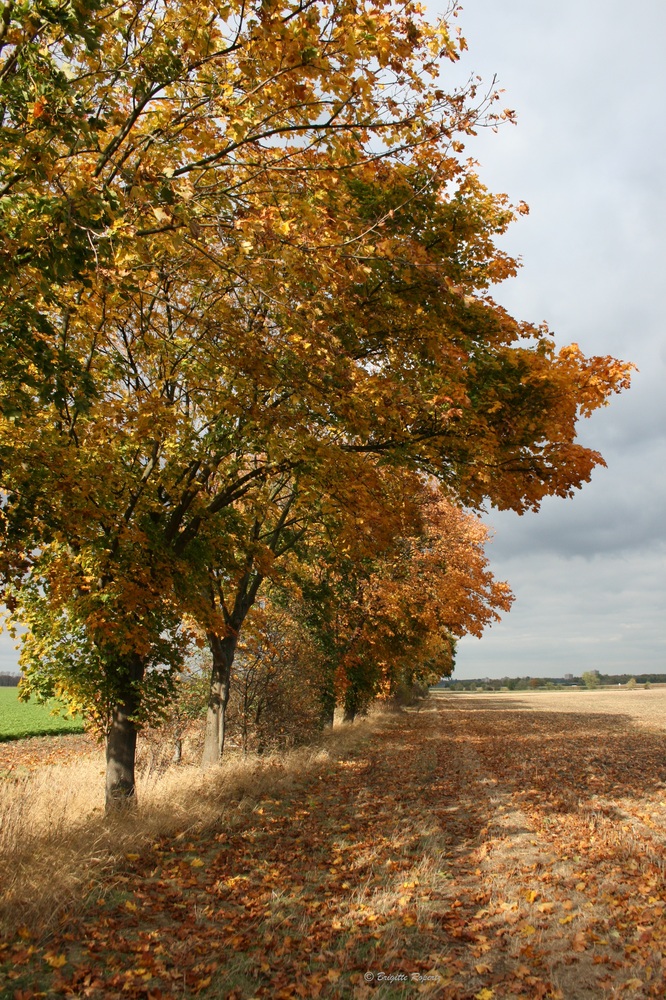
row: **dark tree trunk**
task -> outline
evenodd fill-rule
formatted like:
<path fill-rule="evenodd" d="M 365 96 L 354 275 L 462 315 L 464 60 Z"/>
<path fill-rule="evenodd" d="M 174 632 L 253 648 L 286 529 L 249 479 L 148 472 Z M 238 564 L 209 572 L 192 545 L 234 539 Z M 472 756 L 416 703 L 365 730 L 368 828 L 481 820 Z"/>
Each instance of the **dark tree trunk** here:
<path fill-rule="evenodd" d="M 213 658 L 211 671 L 210 688 L 202 766 L 207 766 L 220 762 L 223 753 L 225 740 L 226 709 L 229 697 L 231 672 L 241 626 L 254 602 L 264 576 L 258 573 L 252 575 L 251 567 L 239 583 L 232 612 L 227 619 L 229 634 L 221 637 L 212 632 L 206 633 Z"/>
<path fill-rule="evenodd" d="M 106 740 L 106 791 L 105 802 L 107 814 L 136 804 L 135 766 L 137 737 L 137 727 L 132 717 L 138 708 L 138 693 L 135 688 L 135 683 L 142 680 L 144 672 L 144 664 L 139 657 L 134 657 L 129 664 L 127 670 L 123 672 L 126 679 L 125 698 L 112 709 L 110 726 Z"/>
<path fill-rule="evenodd" d="M 359 704 L 358 694 L 353 685 L 351 685 L 347 690 L 345 694 L 343 721 L 346 723 L 353 723 L 358 712 Z"/>
<path fill-rule="evenodd" d="M 110 812 L 134 803 L 136 794 L 135 781 L 135 763 L 137 736 L 136 726 L 129 717 L 131 711 L 125 706 L 113 708 L 111 726 L 107 734 L 106 745 L 106 811 Z"/>
<path fill-rule="evenodd" d="M 336 702 L 336 698 L 334 686 L 334 678 L 332 672 L 325 677 L 324 684 L 321 690 L 321 722 L 323 728 L 332 728 L 334 724 L 334 717 Z"/>
<path fill-rule="evenodd" d="M 202 762 L 204 766 L 218 763 L 223 755 L 225 736 L 226 710 L 229 698 L 231 670 L 238 640 L 236 634 L 221 638 L 213 633 L 208 633 L 207 637 L 213 657 L 206 725 L 206 730 Z"/>

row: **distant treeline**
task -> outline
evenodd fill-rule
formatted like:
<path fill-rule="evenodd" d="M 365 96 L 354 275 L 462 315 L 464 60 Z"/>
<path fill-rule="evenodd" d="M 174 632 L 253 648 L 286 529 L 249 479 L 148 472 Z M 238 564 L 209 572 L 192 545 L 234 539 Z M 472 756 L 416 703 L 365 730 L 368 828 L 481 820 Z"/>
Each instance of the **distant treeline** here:
<path fill-rule="evenodd" d="M 14 687 L 18 685 L 20 678 L 20 676 L 16 674 L 4 673 L 0 673 L 0 686 L 7 687 Z"/>
<path fill-rule="evenodd" d="M 519 678 L 485 678 L 462 680 L 456 680 L 452 678 L 445 679 L 436 687 L 456 691 L 475 691 L 480 689 L 486 691 L 514 690 L 549 689 L 560 687 L 582 687 L 589 686 L 582 677 L 568 675 L 564 677 L 532 677 L 528 676 Z M 637 684 L 666 684 L 666 674 L 647 673 L 643 674 L 627 674 L 609 675 L 596 672 L 599 686 L 611 686 L 626 685 L 633 678 Z"/>

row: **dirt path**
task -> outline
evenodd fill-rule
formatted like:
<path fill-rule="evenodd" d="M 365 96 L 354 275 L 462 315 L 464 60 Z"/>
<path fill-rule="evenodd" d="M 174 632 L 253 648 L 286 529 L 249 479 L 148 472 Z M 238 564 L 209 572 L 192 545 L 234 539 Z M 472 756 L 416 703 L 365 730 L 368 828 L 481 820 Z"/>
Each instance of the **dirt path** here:
<path fill-rule="evenodd" d="M 505 997 L 581 1000 L 610 997 L 663 997 L 666 993 L 663 953 L 666 942 L 663 821 L 666 813 L 662 771 L 666 757 L 666 735 L 638 729 L 621 716 L 513 711 L 483 699 L 460 701 L 454 697 L 430 701 L 420 712 L 404 713 L 342 760 L 323 760 L 302 784 L 283 793 L 277 776 L 274 796 L 255 803 L 243 800 L 218 829 L 185 832 L 178 838 L 156 842 L 144 857 L 131 856 L 103 894 L 47 941 L 20 938 L 6 947 L 7 996 L 21 1000 L 38 995 L 166 1000 L 173 997 L 240 998 L 433 996 L 454 1000 L 498 1000 Z"/>

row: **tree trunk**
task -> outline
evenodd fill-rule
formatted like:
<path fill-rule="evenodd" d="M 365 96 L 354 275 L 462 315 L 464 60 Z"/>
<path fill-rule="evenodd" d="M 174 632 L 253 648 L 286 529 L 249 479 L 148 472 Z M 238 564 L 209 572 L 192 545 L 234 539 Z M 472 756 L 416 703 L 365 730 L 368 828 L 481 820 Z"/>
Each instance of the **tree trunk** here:
<path fill-rule="evenodd" d="M 135 762 L 137 735 L 136 728 L 129 716 L 126 706 L 113 708 L 111 726 L 107 734 L 106 745 L 106 809 L 108 813 L 134 804 L 136 795 L 135 778 Z"/>
<path fill-rule="evenodd" d="M 229 697 L 231 669 L 237 644 L 237 635 L 231 635 L 221 638 L 213 633 L 208 633 L 207 637 L 213 657 L 204 747 L 202 762 L 203 766 L 218 763 L 222 757 L 225 739 L 226 710 Z"/>
<path fill-rule="evenodd" d="M 132 658 L 125 673 L 126 681 L 125 698 L 111 710 L 111 724 L 106 737 L 106 791 L 105 800 L 106 812 L 110 813 L 136 805 L 135 765 L 137 738 L 137 727 L 132 718 L 138 706 L 138 695 L 134 684 L 142 680 L 144 672 L 144 664 L 138 656 Z"/>
<path fill-rule="evenodd" d="M 353 723 L 357 714 L 359 705 L 359 700 L 357 692 L 352 685 L 347 690 L 345 694 L 343 722 L 348 723 Z"/>
<path fill-rule="evenodd" d="M 252 576 L 252 560 L 250 560 L 247 572 L 238 584 L 232 614 L 226 619 L 229 630 L 229 634 L 222 638 L 211 631 L 206 634 L 213 658 L 211 673 L 210 688 L 202 766 L 219 763 L 223 753 L 225 737 L 226 710 L 229 697 L 231 671 L 238 641 L 239 631 L 256 598 L 260 586 L 264 578 L 259 572 Z"/>
<path fill-rule="evenodd" d="M 324 684 L 321 690 L 321 723 L 323 728 L 332 728 L 334 724 L 334 718 L 336 699 L 333 674 L 329 672 L 324 681 Z"/>

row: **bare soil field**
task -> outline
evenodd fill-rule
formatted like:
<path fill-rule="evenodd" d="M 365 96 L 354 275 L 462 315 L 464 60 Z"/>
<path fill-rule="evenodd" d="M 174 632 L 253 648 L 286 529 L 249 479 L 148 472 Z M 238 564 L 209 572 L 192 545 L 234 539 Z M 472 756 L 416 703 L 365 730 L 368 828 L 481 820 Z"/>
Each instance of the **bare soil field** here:
<path fill-rule="evenodd" d="M 192 777 L 189 815 L 180 810 L 177 827 L 167 825 L 176 797 L 165 794 L 163 833 L 154 802 L 150 837 L 116 852 L 113 865 L 82 886 L 81 898 L 40 929 L 38 921 L 8 929 L 0 953 L 0 972 L 8 998 L 53 997 L 253 1000 L 257 998 L 399 998 L 423 995 L 451 1000 L 661 998 L 666 995 L 666 739 L 663 723 L 664 690 L 543 692 L 434 696 L 419 709 L 388 718 L 359 739 L 299 761 L 255 762 L 229 795 L 212 774 L 199 787 L 209 810 L 198 809 Z M 15 861 L 13 891 L 19 899 L 22 865 L 30 869 L 29 848 Z M 32 859 L 48 848 L 47 832 L 34 842 Z"/>

